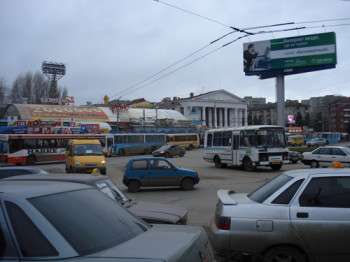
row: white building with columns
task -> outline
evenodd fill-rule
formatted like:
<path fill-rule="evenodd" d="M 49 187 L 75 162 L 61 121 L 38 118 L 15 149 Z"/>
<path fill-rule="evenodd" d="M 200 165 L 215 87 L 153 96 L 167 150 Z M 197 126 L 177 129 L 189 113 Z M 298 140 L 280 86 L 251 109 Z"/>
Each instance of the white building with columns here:
<path fill-rule="evenodd" d="M 243 99 L 225 90 L 221 89 L 219 90 L 197 95 L 191 93 L 189 98 L 178 98 L 174 97 L 171 101 L 171 98 L 163 99 L 161 103 L 157 104 L 158 108 L 171 109 L 178 111 L 182 114 L 189 120 L 201 125 L 206 126 L 210 129 L 214 128 L 229 127 L 237 127 L 247 125 L 247 120 L 248 112 L 247 114 L 248 103 Z"/>

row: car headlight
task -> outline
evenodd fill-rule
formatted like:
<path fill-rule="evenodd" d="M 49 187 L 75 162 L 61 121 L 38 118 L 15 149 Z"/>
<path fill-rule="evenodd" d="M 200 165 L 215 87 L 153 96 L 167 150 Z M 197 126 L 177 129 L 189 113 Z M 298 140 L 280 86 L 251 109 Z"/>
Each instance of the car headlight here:
<path fill-rule="evenodd" d="M 101 166 L 104 166 L 105 164 L 105 160 L 101 161 Z"/>
<path fill-rule="evenodd" d="M 80 162 L 75 162 L 75 166 L 78 166 L 76 167 L 80 166 L 79 167 L 82 166 Z"/>

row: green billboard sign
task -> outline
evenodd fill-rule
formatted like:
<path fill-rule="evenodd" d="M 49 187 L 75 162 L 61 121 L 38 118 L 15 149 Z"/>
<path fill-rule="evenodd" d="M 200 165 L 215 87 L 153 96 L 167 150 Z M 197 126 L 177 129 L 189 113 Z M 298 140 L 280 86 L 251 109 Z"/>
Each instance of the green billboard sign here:
<path fill-rule="evenodd" d="M 263 41 L 253 42 L 243 44 L 244 72 L 248 75 L 252 75 L 269 74 L 285 72 L 287 73 L 294 72 L 311 71 L 334 67 L 337 62 L 336 51 L 336 41 L 334 32 L 326 33 L 285 38 L 275 39 Z"/>

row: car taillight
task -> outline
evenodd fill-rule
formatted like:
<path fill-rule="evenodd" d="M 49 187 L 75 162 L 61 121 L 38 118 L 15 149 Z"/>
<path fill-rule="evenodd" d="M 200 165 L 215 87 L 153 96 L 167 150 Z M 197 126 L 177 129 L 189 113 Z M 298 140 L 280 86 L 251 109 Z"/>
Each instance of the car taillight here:
<path fill-rule="evenodd" d="M 230 227 L 231 221 L 230 217 L 222 216 L 220 216 L 216 218 L 216 225 L 218 229 L 225 230 L 230 230 Z"/>

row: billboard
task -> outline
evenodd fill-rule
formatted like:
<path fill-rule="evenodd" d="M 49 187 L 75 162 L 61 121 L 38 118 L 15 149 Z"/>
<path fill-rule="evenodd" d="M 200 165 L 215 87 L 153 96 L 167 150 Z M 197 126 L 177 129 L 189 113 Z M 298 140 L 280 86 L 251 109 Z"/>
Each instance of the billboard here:
<path fill-rule="evenodd" d="M 43 74 L 61 75 L 65 75 L 66 71 L 65 65 L 63 63 L 59 63 L 45 62 L 45 60 L 42 64 L 42 70 Z"/>
<path fill-rule="evenodd" d="M 296 73 L 312 71 L 330 68 L 334 68 L 337 62 L 336 53 L 336 41 L 334 32 L 328 32 L 330 33 L 325 33 L 292 37 L 276 39 L 255 42 L 243 43 L 243 49 L 244 71 L 246 75 L 271 75 L 279 73 L 291 74 Z"/>

